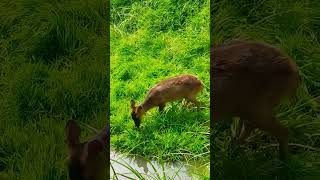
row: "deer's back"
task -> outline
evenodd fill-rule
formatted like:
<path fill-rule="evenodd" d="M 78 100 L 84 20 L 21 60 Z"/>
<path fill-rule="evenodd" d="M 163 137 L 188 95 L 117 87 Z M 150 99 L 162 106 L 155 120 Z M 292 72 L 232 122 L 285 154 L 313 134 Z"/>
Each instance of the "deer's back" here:
<path fill-rule="evenodd" d="M 190 75 L 182 75 L 171 78 L 162 81 L 156 85 L 151 89 L 150 90 L 146 98 L 156 102 L 158 101 L 165 102 L 174 101 L 174 100 L 182 98 L 188 96 L 189 94 L 196 93 L 201 90 L 203 87 L 203 83 L 194 76 Z"/>
<path fill-rule="evenodd" d="M 211 62 L 213 86 L 214 112 L 220 114 L 229 113 L 237 115 L 244 113 L 251 113 L 247 111 L 260 110 L 263 108 L 272 108 L 278 104 L 283 97 L 292 95 L 296 89 L 298 81 L 298 71 L 294 62 L 275 48 L 265 44 L 250 42 L 244 42 L 239 41 L 229 44 L 220 46 L 213 48 L 211 57 L 213 58 Z"/>

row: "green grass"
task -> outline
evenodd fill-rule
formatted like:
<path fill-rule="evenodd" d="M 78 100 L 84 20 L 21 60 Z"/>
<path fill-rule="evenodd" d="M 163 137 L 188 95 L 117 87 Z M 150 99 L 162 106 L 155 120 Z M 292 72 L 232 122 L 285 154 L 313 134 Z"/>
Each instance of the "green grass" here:
<path fill-rule="evenodd" d="M 294 0 L 286 1 L 268 0 L 270 1 L 260 0 L 255 1 L 241 0 L 214 0 L 212 12 L 212 26 L 213 30 L 211 33 L 213 44 L 219 44 L 234 39 L 248 39 L 266 42 L 277 46 L 284 51 L 294 59 L 299 67 L 302 80 L 296 96 L 292 100 L 281 105 L 276 111 L 278 119 L 286 126 L 290 128 L 290 137 L 291 158 L 288 162 L 284 163 L 277 160 L 277 141 L 265 133 L 259 131 L 252 134 L 242 148 L 238 151 L 236 156 L 231 157 L 231 150 L 230 146 L 231 134 L 231 130 L 221 131 L 216 128 L 211 150 L 214 169 L 211 169 L 215 179 L 319 179 L 320 175 L 320 129 L 319 116 L 320 108 L 319 104 L 320 86 L 320 14 L 319 7 L 320 3 L 315 1 L 300 1 Z"/>
<path fill-rule="evenodd" d="M 176 1 L 170 0 L 160 1 L 148 0 L 146 1 L 112 1 L 111 21 L 111 95 L 111 146 L 118 151 L 140 155 L 145 157 L 168 161 L 194 159 L 204 162 L 209 162 L 209 102 L 210 62 L 209 47 L 210 42 L 209 31 L 209 1 L 190 1 L 184 0 Z M 140 130 L 136 130 L 131 116 L 130 100 L 135 99 L 138 103 L 142 102 L 149 89 L 161 80 L 183 73 L 195 74 L 206 86 L 198 99 L 204 103 L 205 108 L 198 112 L 192 108 L 183 108 L 180 102 L 168 103 L 163 114 L 158 113 L 157 107 L 150 111 L 143 119 Z"/>
<path fill-rule="evenodd" d="M 108 87 L 106 62 L 108 58 L 107 43 L 107 12 L 106 1 L 100 0 L 61 1 L 25 0 L 12 1 L 8 0 L 1 0 L 0 5 L 0 179 L 67 179 L 66 165 L 67 151 L 65 141 L 65 122 L 71 118 L 99 129 L 105 125 L 106 121 L 105 101 Z M 83 138 L 95 134 L 90 131 L 84 128 Z"/>

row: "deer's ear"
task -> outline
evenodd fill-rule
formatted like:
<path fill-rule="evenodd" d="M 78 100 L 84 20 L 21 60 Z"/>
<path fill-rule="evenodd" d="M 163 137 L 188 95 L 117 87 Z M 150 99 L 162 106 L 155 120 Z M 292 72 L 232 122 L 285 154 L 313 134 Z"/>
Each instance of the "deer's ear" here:
<path fill-rule="evenodd" d="M 136 108 L 135 107 L 135 101 L 133 100 L 131 100 L 130 103 L 132 109 Z"/>
<path fill-rule="evenodd" d="M 76 122 L 73 120 L 69 120 L 66 125 L 66 129 L 67 141 L 69 147 L 71 148 L 78 144 L 79 144 L 80 129 Z"/>

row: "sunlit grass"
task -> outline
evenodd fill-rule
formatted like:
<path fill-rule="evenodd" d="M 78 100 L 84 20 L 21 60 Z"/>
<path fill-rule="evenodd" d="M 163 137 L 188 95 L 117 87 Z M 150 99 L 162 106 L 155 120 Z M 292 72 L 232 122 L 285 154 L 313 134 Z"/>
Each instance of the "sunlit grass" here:
<path fill-rule="evenodd" d="M 209 102 L 210 98 L 209 89 L 210 78 L 209 53 L 209 1 L 157 1 L 149 0 L 141 2 L 128 2 L 113 1 L 111 31 L 111 144 L 117 151 L 126 152 L 160 160 L 175 161 L 193 159 L 209 162 Z M 188 108 L 182 107 L 181 102 L 167 103 L 164 113 L 160 114 L 156 108 L 147 113 L 142 122 L 140 130 L 136 130 L 130 115 L 130 100 L 135 99 L 138 103 L 142 102 L 149 89 L 160 81 L 176 75 L 186 73 L 196 75 L 205 85 L 204 91 L 199 96 L 199 100 L 203 102 L 203 108 L 199 111 L 192 107 Z"/>

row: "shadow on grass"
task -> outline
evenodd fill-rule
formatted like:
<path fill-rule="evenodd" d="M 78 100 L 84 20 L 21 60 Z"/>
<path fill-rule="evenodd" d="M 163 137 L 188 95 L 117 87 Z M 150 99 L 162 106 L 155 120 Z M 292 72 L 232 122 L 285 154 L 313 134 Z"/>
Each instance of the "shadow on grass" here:
<path fill-rule="evenodd" d="M 290 179 L 294 180 L 303 179 L 318 179 L 320 176 L 320 174 L 317 167 L 309 165 L 299 157 L 293 157 L 286 162 L 282 162 L 278 160 L 271 154 L 260 152 L 250 153 L 242 151 L 238 152 L 237 157 L 232 157 L 226 154 L 221 153 L 214 157 L 213 164 L 217 168 L 213 169 L 214 178 L 219 179 L 231 180 L 236 179 L 245 179 L 249 180 L 262 179 L 274 179 L 285 180 Z"/>

